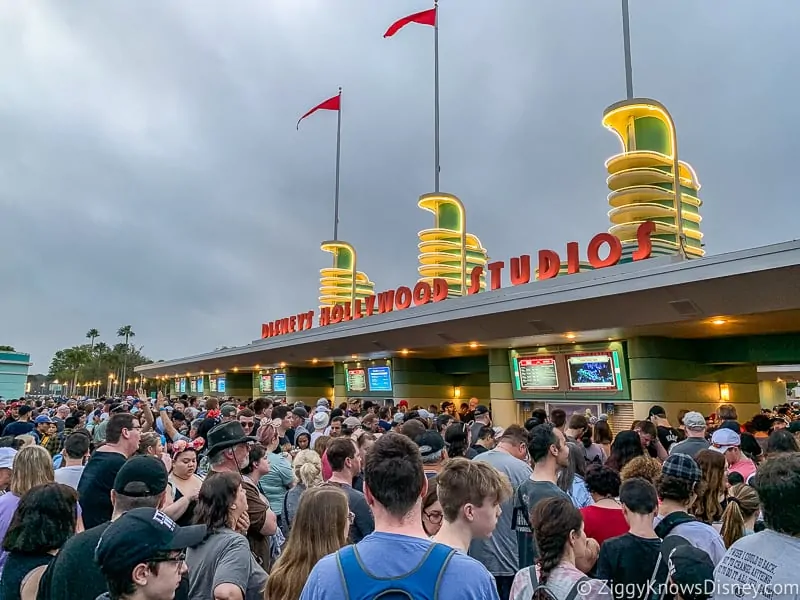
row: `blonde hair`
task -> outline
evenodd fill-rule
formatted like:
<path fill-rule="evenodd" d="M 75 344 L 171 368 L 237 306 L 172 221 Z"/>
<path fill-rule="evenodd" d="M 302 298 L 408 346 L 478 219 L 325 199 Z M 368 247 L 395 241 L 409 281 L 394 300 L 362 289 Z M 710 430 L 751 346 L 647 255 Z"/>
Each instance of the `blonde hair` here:
<path fill-rule="evenodd" d="M 333 438 L 329 436 L 324 435 L 318 437 L 315 442 L 313 446 L 313 451 L 317 452 L 320 457 L 324 454 L 330 442 Z"/>
<path fill-rule="evenodd" d="M 347 544 L 347 527 L 349 511 L 347 495 L 339 488 L 331 485 L 323 485 L 311 488 L 303 492 L 287 543 L 271 571 L 267 583 L 265 598 L 276 600 L 293 600 L 299 598 L 311 571 L 321 558 L 337 551 Z"/>
<path fill-rule="evenodd" d="M 662 466 L 659 460 L 646 455 L 641 455 L 630 460 L 622 469 L 620 473 L 621 482 L 636 477 L 642 478 L 655 485 L 655 481 L 661 474 Z"/>
<path fill-rule="evenodd" d="M 723 539 L 726 548 L 745 535 L 745 521 L 758 512 L 760 508 L 760 502 L 756 489 L 746 484 L 737 484 L 729 489 L 728 503 L 722 516 L 722 524 L 720 533 Z"/>
<path fill-rule="evenodd" d="M 451 523 L 456 521 L 463 507 L 468 503 L 476 506 L 482 506 L 487 500 L 495 504 L 500 504 L 510 497 L 512 493 L 512 488 L 507 478 L 487 462 L 470 460 L 462 457 L 457 457 L 446 462 L 444 467 L 438 474 L 436 478 L 438 499 L 446 520 Z"/>
<path fill-rule="evenodd" d="M 54 471 L 51 457 L 49 453 L 44 447 L 34 445 L 23 447 L 14 457 L 9 491 L 20 498 L 33 487 L 42 484 L 54 482 Z"/>
<path fill-rule="evenodd" d="M 25 447 L 29 446 L 36 445 L 36 439 L 32 435 L 26 434 L 21 434 L 14 437 L 14 439 L 20 441 L 23 445 L 20 447 Z"/>
<path fill-rule="evenodd" d="M 141 455 L 149 455 L 148 449 L 156 448 L 161 439 L 159 434 L 155 433 L 154 430 L 141 434 L 140 441 L 137 453 Z"/>
<path fill-rule="evenodd" d="M 695 501 L 688 511 L 699 520 L 708 524 L 712 524 L 722 518 L 723 510 L 719 499 L 725 492 L 725 475 L 726 463 L 724 455 L 712 450 L 708 449 L 698 452 L 695 456 L 695 460 L 701 469 L 702 475 L 701 484 L 697 487 Z"/>
<path fill-rule="evenodd" d="M 309 488 L 322 483 L 322 463 L 320 455 L 313 450 L 306 449 L 298 452 L 293 461 L 293 469 L 295 477 L 304 487 Z"/>

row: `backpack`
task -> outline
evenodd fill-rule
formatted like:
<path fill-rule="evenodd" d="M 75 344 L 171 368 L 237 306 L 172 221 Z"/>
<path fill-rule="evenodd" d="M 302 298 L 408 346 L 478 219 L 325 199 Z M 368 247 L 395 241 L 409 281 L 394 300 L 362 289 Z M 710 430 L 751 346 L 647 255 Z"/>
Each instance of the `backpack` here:
<path fill-rule="evenodd" d="M 566 600 L 576 600 L 579 594 L 579 590 L 583 583 L 591 581 L 591 578 L 584 576 L 574 583 L 565 599 Z M 538 592 L 543 592 L 545 597 L 549 598 L 551 600 L 558 600 L 554 594 L 549 590 L 546 585 L 537 585 L 534 590 L 533 597 L 536 597 Z M 532 581 L 537 581 L 534 567 L 530 567 L 531 573 Z"/>
<path fill-rule="evenodd" d="M 669 578 L 669 572 L 663 581 L 656 581 L 660 564 L 668 565 L 670 557 L 677 547 L 691 544 L 687 539 L 679 535 L 671 533 L 672 529 L 683 523 L 692 522 L 697 521 L 694 517 L 683 512 L 675 512 L 662 519 L 655 528 L 655 532 L 662 540 L 660 552 L 651 579 L 651 584 L 650 589 L 654 591 L 648 600 L 666 600 L 674 597 L 672 594 L 667 594 L 667 585 Z"/>
<path fill-rule="evenodd" d="M 365 568 L 355 545 L 346 546 L 337 552 L 337 560 L 347 600 L 437 600 L 441 580 L 445 570 L 456 550 L 439 543 L 433 543 L 417 565 L 407 573 L 394 577 L 377 577 Z"/>

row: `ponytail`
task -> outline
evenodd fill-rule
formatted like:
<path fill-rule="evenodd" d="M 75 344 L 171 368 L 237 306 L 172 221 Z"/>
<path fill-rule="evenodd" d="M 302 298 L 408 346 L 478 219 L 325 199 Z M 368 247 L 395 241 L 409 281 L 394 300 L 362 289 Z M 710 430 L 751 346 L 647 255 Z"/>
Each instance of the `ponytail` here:
<path fill-rule="evenodd" d="M 551 600 L 551 595 L 547 592 L 546 587 L 550 574 L 561 562 L 572 531 L 580 531 L 583 521 L 580 511 L 574 507 L 570 499 L 562 496 L 543 500 L 536 504 L 530 518 L 539 557 L 538 562 L 540 570 L 539 575 L 539 584 L 534 593 L 532 600 Z"/>
<path fill-rule="evenodd" d="M 758 495 L 755 489 L 746 484 L 737 484 L 730 489 L 727 505 L 722 516 L 722 523 L 720 532 L 726 548 L 729 548 L 732 544 L 745 535 L 745 521 L 754 515 L 760 508 Z"/>

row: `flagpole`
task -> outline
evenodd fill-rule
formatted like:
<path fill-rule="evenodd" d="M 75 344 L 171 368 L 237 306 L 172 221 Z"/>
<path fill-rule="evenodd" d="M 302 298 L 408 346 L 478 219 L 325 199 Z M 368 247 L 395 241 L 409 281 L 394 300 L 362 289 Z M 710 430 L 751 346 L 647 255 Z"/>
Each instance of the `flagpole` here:
<path fill-rule="evenodd" d="M 434 92 L 435 110 L 435 192 L 439 193 L 440 189 L 439 178 L 440 180 L 440 157 L 439 134 L 439 56 L 438 29 L 438 0 L 434 2 L 435 17 L 434 26 L 434 80 L 435 88 Z"/>
<path fill-rule="evenodd" d="M 632 62 L 631 49 L 630 28 L 629 5 L 629 0 L 622 0 L 623 34 L 623 38 L 625 65 L 626 86 L 627 100 L 633 99 Z"/>
<path fill-rule="evenodd" d="M 341 116 L 342 110 L 341 105 L 342 87 L 340 86 L 338 90 L 339 100 L 339 107 L 337 119 L 337 131 L 336 154 L 335 181 L 334 217 L 333 240 L 338 241 L 339 206 L 340 171 L 341 128 Z"/>

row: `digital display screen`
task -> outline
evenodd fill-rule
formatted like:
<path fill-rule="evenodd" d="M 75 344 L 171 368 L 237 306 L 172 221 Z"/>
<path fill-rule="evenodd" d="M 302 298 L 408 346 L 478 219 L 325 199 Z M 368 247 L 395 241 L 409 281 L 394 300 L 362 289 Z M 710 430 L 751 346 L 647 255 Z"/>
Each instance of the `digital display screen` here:
<path fill-rule="evenodd" d="M 272 375 L 261 375 L 259 382 L 259 388 L 260 392 L 264 393 L 268 393 L 272 391 Z"/>
<path fill-rule="evenodd" d="M 196 390 L 199 394 L 204 392 L 204 378 L 200 376 L 197 380 L 196 385 Z"/>
<path fill-rule="evenodd" d="M 559 388 L 556 360 L 553 356 L 543 356 L 541 357 L 520 357 L 516 359 L 517 363 L 517 368 L 515 373 L 517 381 L 517 386 L 520 391 L 551 390 Z"/>
<path fill-rule="evenodd" d="M 346 369 L 346 383 L 347 391 L 352 392 L 363 392 L 367 390 L 367 381 L 365 369 L 362 368 Z"/>
<path fill-rule="evenodd" d="M 217 392 L 221 393 L 225 393 L 226 391 L 226 377 L 224 376 L 219 376 L 217 379 Z"/>
<path fill-rule="evenodd" d="M 197 391 L 197 381 L 195 378 L 191 378 L 190 381 L 190 392 L 192 393 L 196 393 Z"/>
<path fill-rule="evenodd" d="M 609 352 L 600 353 L 569 355 L 567 359 L 571 388 L 578 390 L 615 390 L 619 389 L 616 367 L 613 354 Z"/>
<path fill-rule="evenodd" d="M 281 392 L 286 393 L 286 375 L 282 373 L 278 373 L 273 376 L 273 388 L 274 392 Z"/>
<path fill-rule="evenodd" d="M 217 392 L 217 377 L 215 376 L 210 376 L 209 380 L 210 386 L 210 392 Z"/>
<path fill-rule="evenodd" d="M 389 366 L 377 366 L 375 367 L 368 367 L 367 370 L 369 387 L 370 391 L 377 392 L 388 392 L 392 391 L 392 385 L 391 370 Z"/>
<path fill-rule="evenodd" d="M 180 391 L 180 379 L 175 379 L 174 382 L 175 393 L 179 393 Z"/>
<path fill-rule="evenodd" d="M 186 393 L 186 380 L 187 379 L 184 378 L 180 379 L 180 390 L 179 388 L 180 393 Z"/>

